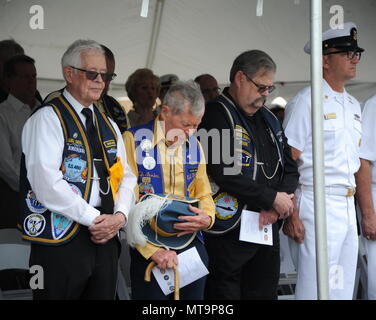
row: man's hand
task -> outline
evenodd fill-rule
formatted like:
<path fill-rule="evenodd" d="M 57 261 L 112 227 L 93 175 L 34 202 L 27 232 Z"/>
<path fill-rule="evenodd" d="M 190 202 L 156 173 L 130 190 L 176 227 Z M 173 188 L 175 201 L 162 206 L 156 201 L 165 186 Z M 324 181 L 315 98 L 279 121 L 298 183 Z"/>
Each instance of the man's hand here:
<path fill-rule="evenodd" d="M 122 228 L 125 224 L 125 216 L 121 213 L 117 213 L 115 214 L 102 214 L 95 218 L 92 225 L 89 228 L 89 232 L 90 230 L 92 236 L 91 239 L 94 243 L 99 244 L 104 244 L 115 236 L 116 236 L 120 228 Z"/>
<path fill-rule="evenodd" d="M 294 194 L 288 194 L 284 192 L 277 192 L 276 198 L 275 199 L 273 203 L 273 207 L 281 217 L 286 217 L 292 213 L 293 211 L 294 205 L 292 200 L 294 196 Z"/>
<path fill-rule="evenodd" d="M 295 208 L 293 214 L 286 219 L 283 226 L 283 233 L 297 242 L 299 243 L 303 243 L 304 241 L 305 229 L 303 224 L 299 216 L 299 211 Z"/>
<path fill-rule="evenodd" d="M 376 214 L 371 214 L 367 215 L 363 215 L 361 223 L 362 225 L 363 236 L 369 240 L 376 240 Z"/>
<path fill-rule="evenodd" d="M 271 210 L 262 210 L 260 211 L 259 222 L 259 229 L 262 230 L 264 225 L 273 224 L 278 220 L 279 216 L 277 212 L 273 209 L 269 209 Z"/>
<path fill-rule="evenodd" d="M 376 219 L 375 210 L 373 202 L 372 181 L 372 163 L 368 160 L 360 158 L 361 164 L 358 172 L 355 175 L 356 182 L 357 188 L 356 193 L 356 197 L 361 210 L 362 219 L 361 220 L 362 229 L 364 237 L 370 240 L 376 240 Z"/>
<path fill-rule="evenodd" d="M 184 232 L 178 233 L 178 237 L 186 234 L 193 233 L 197 231 L 207 229 L 211 224 L 211 217 L 207 214 L 201 209 L 194 207 L 190 205 L 189 210 L 197 214 L 198 215 L 192 216 L 179 216 L 178 218 L 187 222 L 174 223 L 174 228 L 178 230 L 182 230 Z"/>
<path fill-rule="evenodd" d="M 164 270 L 164 269 L 168 269 L 173 268 L 174 265 L 178 266 L 178 259 L 177 255 L 175 251 L 168 250 L 161 248 L 160 247 L 151 257 L 151 258 L 155 263 L 157 268 Z"/>

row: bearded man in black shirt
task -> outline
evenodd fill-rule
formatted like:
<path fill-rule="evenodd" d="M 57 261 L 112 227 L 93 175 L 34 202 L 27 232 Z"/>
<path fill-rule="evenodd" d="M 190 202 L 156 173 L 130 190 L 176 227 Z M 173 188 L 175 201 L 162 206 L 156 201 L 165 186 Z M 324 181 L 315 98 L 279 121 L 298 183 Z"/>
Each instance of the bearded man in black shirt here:
<path fill-rule="evenodd" d="M 273 84 L 276 70 L 276 65 L 269 55 L 259 50 L 245 51 L 235 59 L 230 74 L 230 86 L 226 88 L 220 96 L 208 103 L 200 128 L 199 135 L 207 155 L 208 162 L 207 171 L 213 182 L 216 193 L 213 197 L 216 204 L 216 222 L 211 232 L 206 234 L 205 240 L 209 257 L 209 273 L 206 290 L 206 299 L 277 299 L 277 290 L 280 268 L 279 243 L 279 228 L 282 221 L 294 210 L 293 194 L 297 186 L 299 175 L 280 122 L 264 105 L 267 97 L 275 88 Z M 259 228 L 272 223 L 273 239 L 273 246 L 250 243 L 239 240 L 242 210 L 246 209 L 259 213 Z M 217 132 L 219 136 L 219 144 L 215 144 L 213 139 L 202 139 L 203 134 Z M 226 142 L 226 131 L 230 133 L 230 140 Z"/>

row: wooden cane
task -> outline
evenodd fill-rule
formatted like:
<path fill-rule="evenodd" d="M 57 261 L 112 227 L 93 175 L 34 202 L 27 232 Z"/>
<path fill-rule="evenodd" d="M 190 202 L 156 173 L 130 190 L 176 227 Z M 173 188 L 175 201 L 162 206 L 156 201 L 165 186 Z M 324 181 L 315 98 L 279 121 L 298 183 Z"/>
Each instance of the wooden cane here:
<path fill-rule="evenodd" d="M 179 273 L 178 269 L 176 265 L 173 265 L 174 277 L 174 300 L 179 300 L 180 298 L 179 290 L 180 286 L 180 280 Z M 155 262 L 153 261 L 151 262 L 150 262 L 146 269 L 145 274 L 144 280 L 147 282 L 150 282 L 151 280 L 151 271 L 154 266 L 155 266 Z"/>

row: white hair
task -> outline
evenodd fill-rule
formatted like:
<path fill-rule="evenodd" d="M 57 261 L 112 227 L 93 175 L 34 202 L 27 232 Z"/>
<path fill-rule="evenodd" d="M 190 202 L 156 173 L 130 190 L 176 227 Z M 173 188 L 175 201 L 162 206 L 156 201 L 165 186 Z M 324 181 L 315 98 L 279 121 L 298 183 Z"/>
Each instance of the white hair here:
<path fill-rule="evenodd" d="M 71 66 L 75 67 L 80 68 L 82 67 L 82 63 L 81 58 L 82 58 L 81 53 L 85 52 L 85 54 L 99 54 L 105 56 L 105 53 L 103 49 L 100 44 L 95 41 L 91 40 L 85 40 L 79 39 L 72 43 L 65 52 L 62 57 L 61 62 L 62 69 L 67 66 Z"/>
<path fill-rule="evenodd" d="M 205 110 L 205 101 L 199 86 L 197 83 L 192 80 L 187 81 L 177 81 L 170 87 L 163 100 L 163 104 L 171 107 L 174 114 L 178 114 L 182 112 L 184 108 L 188 105 L 192 114 L 196 116 L 202 115 Z"/>

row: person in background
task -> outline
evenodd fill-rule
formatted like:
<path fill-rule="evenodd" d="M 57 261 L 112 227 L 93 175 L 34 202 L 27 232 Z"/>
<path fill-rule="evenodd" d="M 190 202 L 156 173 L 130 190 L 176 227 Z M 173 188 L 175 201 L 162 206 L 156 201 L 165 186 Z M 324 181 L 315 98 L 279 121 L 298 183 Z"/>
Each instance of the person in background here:
<path fill-rule="evenodd" d="M 357 190 L 356 191 L 356 196 L 361 212 L 361 223 L 362 235 L 365 239 L 367 258 L 367 282 L 368 286 L 367 290 L 368 300 L 376 300 L 376 274 L 375 270 L 376 264 L 376 213 L 375 209 L 376 193 L 376 172 L 375 168 L 376 154 L 376 128 L 375 124 L 376 114 L 376 95 L 374 95 L 364 102 L 362 116 L 362 136 L 360 148 L 360 161 L 361 163 L 359 171 L 355 174 Z"/>
<path fill-rule="evenodd" d="M 24 124 L 32 112 L 41 103 L 35 98 L 37 87 L 37 75 L 34 58 L 24 55 L 17 55 L 7 60 L 3 67 L 4 76 L 9 90 L 7 99 L 0 104 L 0 147 L 2 154 L 0 164 L 0 190 L 0 204 L 0 227 L 16 228 L 19 208 L 18 210 L 19 201 L 18 196 L 19 187 L 20 167 L 22 150 L 21 143 L 21 135 Z"/>
<path fill-rule="evenodd" d="M 203 95 L 205 99 L 205 103 L 217 97 L 220 93 L 220 89 L 217 81 L 212 75 L 208 74 L 203 74 L 198 76 L 193 80 L 196 82 L 200 85 L 200 88 Z"/>
<path fill-rule="evenodd" d="M 271 107 L 270 110 L 280 121 L 282 123 L 283 123 L 285 110 L 284 108 L 278 105 L 275 105 Z"/>
<path fill-rule="evenodd" d="M 161 102 L 161 104 L 163 100 L 166 93 L 172 84 L 179 80 L 179 78 L 177 75 L 173 74 L 168 74 L 164 75 L 159 78 L 160 82 L 160 89 L 159 94 L 158 96 Z"/>
<path fill-rule="evenodd" d="M 113 119 L 118 126 L 121 133 L 122 133 L 130 127 L 130 123 L 126 113 L 122 107 L 116 99 L 108 94 L 110 84 L 113 79 L 115 79 L 116 75 L 114 72 L 115 70 L 115 58 L 113 52 L 107 47 L 102 44 L 101 45 L 105 53 L 106 58 L 107 72 L 110 76 L 106 79 L 105 83 L 105 87 L 102 94 L 100 99 L 95 103 L 99 110 L 102 110 Z"/>
<path fill-rule="evenodd" d="M 133 109 L 128 112 L 128 119 L 129 117 L 131 127 L 142 125 L 154 119 L 157 115 L 155 107 L 160 88 L 159 78 L 149 69 L 144 68 L 142 69 L 138 69 L 129 76 L 125 85 L 126 90 L 129 98 L 133 104 Z"/>
<path fill-rule="evenodd" d="M 18 44 L 15 40 L 11 39 L 6 39 L 8 40 L 4 40 L 0 41 L 0 103 L 6 100 L 7 97 L 9 92 L 9 88 L 8 83 L 5 78 L 4 75 L 4 65 L 7 60 L 14 56 L 18 55 L 22 55 L 24 54 L 24 50 L 21 45 Z"/>

